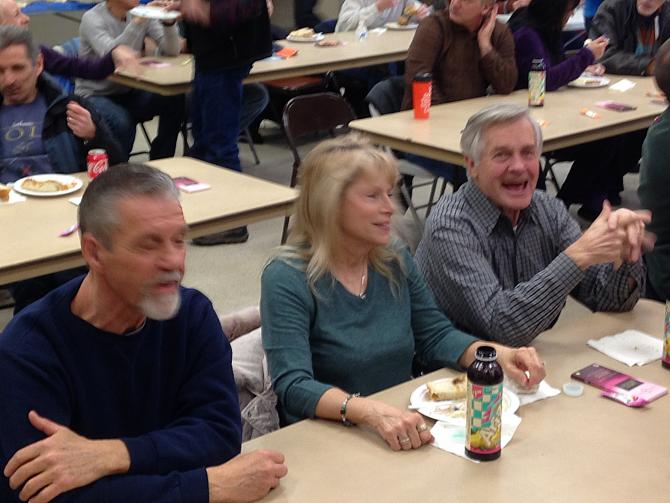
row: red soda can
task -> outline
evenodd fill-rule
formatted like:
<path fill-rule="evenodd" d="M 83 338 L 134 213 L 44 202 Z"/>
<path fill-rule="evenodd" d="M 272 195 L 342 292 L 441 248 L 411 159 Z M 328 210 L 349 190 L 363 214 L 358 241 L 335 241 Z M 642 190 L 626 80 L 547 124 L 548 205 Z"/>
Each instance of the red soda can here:
<path fill-rule="evenodd" d="M 87 160 L 87 168 L 88 178 L 91 180 L 95 179 L 98 175 L 107 170 L 108 166 L 108 157 L 106 151 L 103 149 L 93 149 L 88 151 Z"/>

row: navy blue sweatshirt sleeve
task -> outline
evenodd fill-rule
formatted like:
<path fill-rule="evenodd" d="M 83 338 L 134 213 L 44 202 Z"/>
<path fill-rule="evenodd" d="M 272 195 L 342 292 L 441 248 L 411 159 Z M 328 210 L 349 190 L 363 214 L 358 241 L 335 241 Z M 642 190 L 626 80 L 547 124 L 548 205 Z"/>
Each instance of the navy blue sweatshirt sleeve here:
<path fill-rule="evenodd" d="M 53 75 L 58 75 L 70 78 L 81 78 L 95 80 L 103 80 L 114 72 L 115 67 L 111 52 L 101 58 L 93 58 L 91 59 L 65 55 L 47 46 L 41 45 L 40 49 L 44 59 L 44 70 Z"/>

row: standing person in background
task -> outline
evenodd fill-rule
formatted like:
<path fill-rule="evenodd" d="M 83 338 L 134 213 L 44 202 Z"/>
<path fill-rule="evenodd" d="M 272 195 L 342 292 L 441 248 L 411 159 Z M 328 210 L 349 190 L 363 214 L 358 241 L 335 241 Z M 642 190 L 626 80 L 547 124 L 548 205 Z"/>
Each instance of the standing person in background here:
<path fill-rule="evenodd" d="M 670 199 L 667 194 L 670 186 L 670 171 L 667 166 L 670 158 L 670 112 L 667 108 L 649 129 L 642 148 L 642 161 L 640 169 L 640 181 L 638 193 L 642 207 L 652 212 L 652 220 L 647 228 L 656 235 L 657 239 L 654 249 L 644 255 L 647 268 L 647 283 L 646 296 L 659 300 L 670 300 Z M 670 42 L 665 42 L 656 55 L 655 80 L 659 89 L 670 97 Z"/>
<path fill-rule="evenodd" d="M 225 0 L 182 0 L 171 7 L 181 11 L 185 21 L 188 46 L 195 59 L 191 115 L 194 144 L 188 155 L 230 169 L 241 171 L 238 144 L 242 95 L 242 82 L 249 72 L 253 62 L 272 55 L 272 40 L 269 16 L 266 0 L 241 0 L 237 2 L 229 2 Z M 244 242 L 249 238 L 246 226 L 209 236 L 209 244 Z"/>
<path fill-rule="evenodd" d="M 314 9 L 319 0 L 294 0 L 294 14 L 295 26 L 298 28 L 306 27 L 313 28 L 322 20 L 314 13 Z"/>

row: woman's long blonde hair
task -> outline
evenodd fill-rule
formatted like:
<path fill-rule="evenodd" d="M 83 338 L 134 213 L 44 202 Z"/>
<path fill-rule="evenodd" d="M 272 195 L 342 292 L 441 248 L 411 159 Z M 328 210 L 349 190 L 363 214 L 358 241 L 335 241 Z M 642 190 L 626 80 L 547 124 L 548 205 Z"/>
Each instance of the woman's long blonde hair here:
<path fill-rule="evenodd" d="M 287 240 L 287 244 L 279 248 L 275 257 L 286 259 L 293 266 L 304 267 L 310 288 L 316 296 L 315 283 L 328 272 L 341 234 L 340 215 L 345 192 L 354 181 L 363 174 L 384 177 L 394 186 L 398 177 L 397 164 L 393 156 L 375 147 L 363 136 L 353 133 L 348 135 L 325 141 L 316 146 L 302 162 L 299 173 L 300 194 L 294 206 L 293 224 Z M 393 292 L 397 292 L 398 280 L 394 271 L 394 263 L 404 271 L 398 246 L 391 244 L 373 249 L 368 258 L 371 266 L 390 281 Z"/>

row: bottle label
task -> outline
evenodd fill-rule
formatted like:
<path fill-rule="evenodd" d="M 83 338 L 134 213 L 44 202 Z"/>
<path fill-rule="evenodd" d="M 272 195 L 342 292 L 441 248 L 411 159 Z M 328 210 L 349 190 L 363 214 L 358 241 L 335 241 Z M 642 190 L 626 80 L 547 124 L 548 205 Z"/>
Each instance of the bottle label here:
<path fill-rule="evenodd" d="M 490 386 L 482 386 L 468 382 L 467 399 L 466 437 L 465 441 L 467 449 L 471 452 L 481 454 L 491 454 L 501 450 L 501 420 L 503 387 L 502 383 Z"/>
<path fill-rule="evenodd" d="M 530 71 L 529 74 L 528 90 L 529 94 L 529 106 L 543 106 L 545 93 L 546 81 L 546 71 Z"/>
<path fill-rule="evenodd" d="M 670 365 L 670 300 L 666 300 L 666 305 L 665 319 L 664 328 L 664 340 L 662 360 L 665 363 Z"/>

